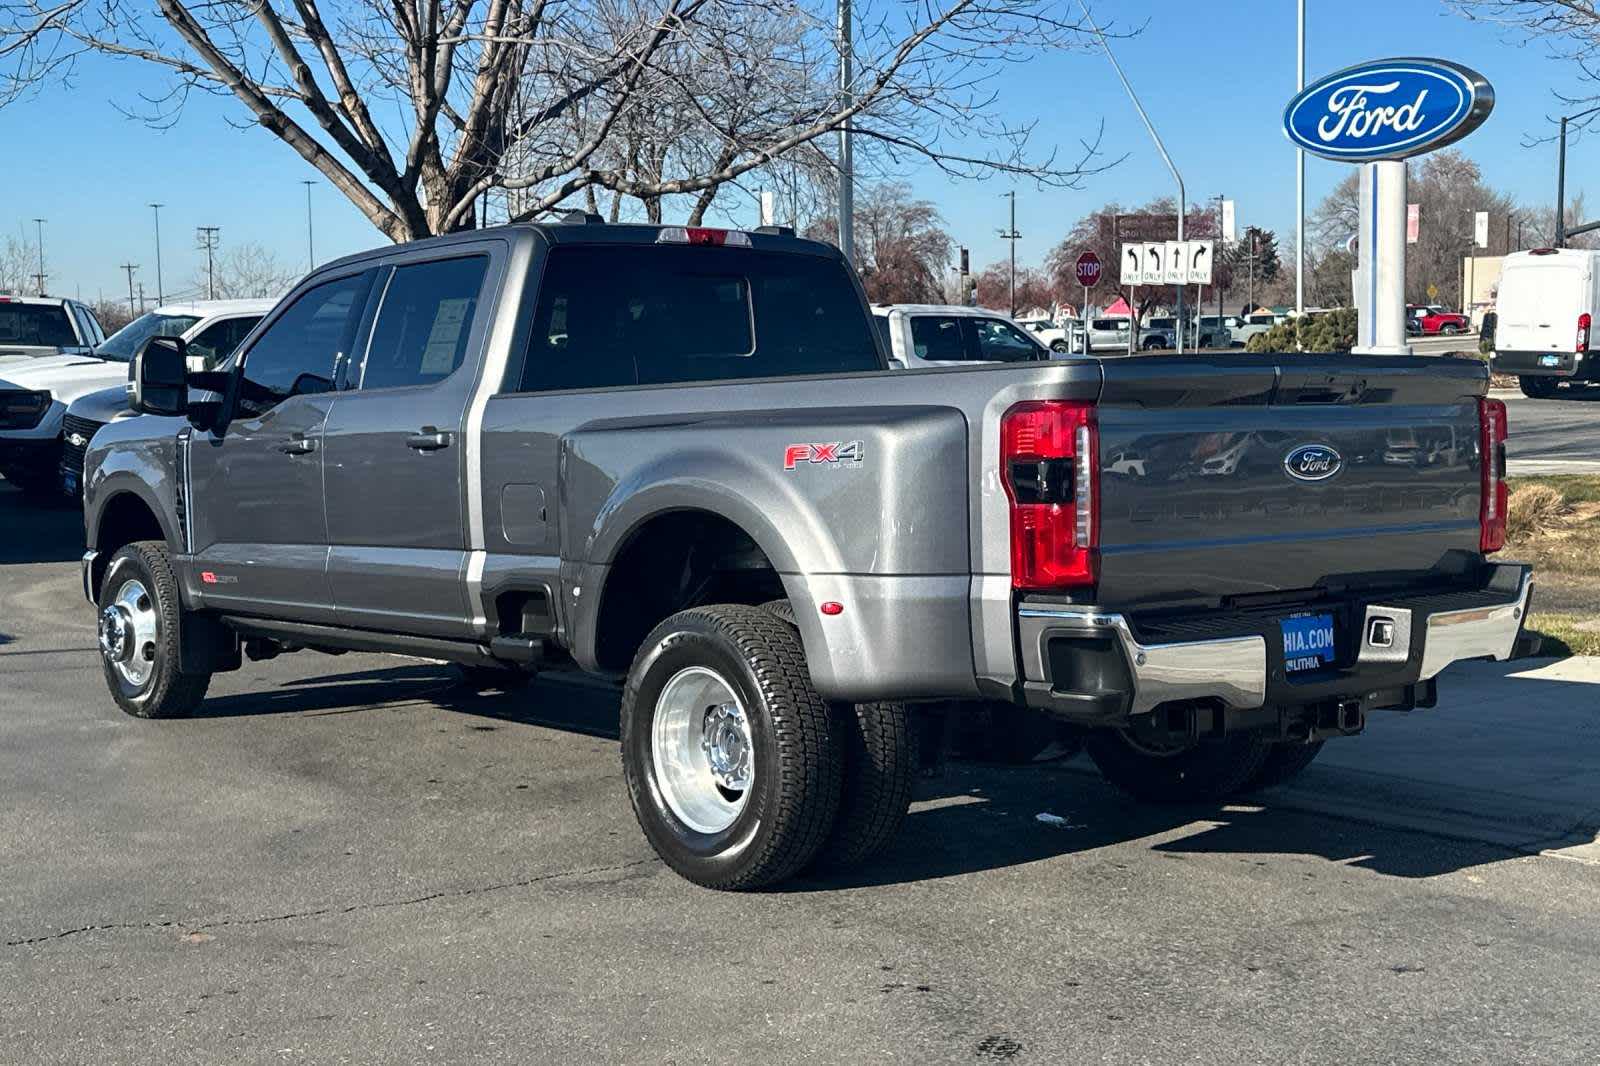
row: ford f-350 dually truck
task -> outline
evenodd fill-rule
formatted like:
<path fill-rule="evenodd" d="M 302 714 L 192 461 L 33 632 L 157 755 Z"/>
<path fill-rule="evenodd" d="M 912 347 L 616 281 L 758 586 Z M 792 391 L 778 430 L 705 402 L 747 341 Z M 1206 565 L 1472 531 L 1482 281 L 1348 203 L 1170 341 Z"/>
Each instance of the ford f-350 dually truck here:
<path fill-rule="evenodd" d="M 703 886 L 750 889 L 820 864 L 856 863 L 884 847 L 907 811 L 922 707 L 986 701 L 1031 708 L 1075 730 L 1110 781 L 1151 800 L 1208 798 L 1281 780 L 1307 765 L 1324 739 L 1359 732 L 1370 710 L 1434 705 L 1437 675 L 1455 660 L 1512 655 L 1532 591 L 1528 567 L 1492 561 L 1505 532 L 1504 406 L 1487 397 L 1484 365 L 1472 360 L 1301 355 L 1113 358 L 891 372 L 854 275 L 836 249 L 779 231 L 612 225 L 582 214 L 566 222 L 475 231 L 342 258 L 303 279 L 222 370 L 186 374 L 181 342 L 155 339 L 137 359 L 134 417 L 100 429 L 86 458 L 84 592 L 97 607 L 104 672 L 115 701 L 137 717 L 181 716 L 201 703 L 211 674 L 292 649 L 388 651 L 457 662 L 480 684 L 508 683 L 556 661 L 621 680 L 621 748 L 627 786 L 645 836 L 671 868 Z"/>

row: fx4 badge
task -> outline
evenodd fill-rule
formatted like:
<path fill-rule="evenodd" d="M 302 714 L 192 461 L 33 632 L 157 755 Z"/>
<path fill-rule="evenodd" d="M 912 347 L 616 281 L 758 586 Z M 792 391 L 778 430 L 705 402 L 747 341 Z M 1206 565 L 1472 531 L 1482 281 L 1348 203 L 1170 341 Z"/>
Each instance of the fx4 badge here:
<path fill-rule="evenodd" d="M 792 444 L 785 449 L 783 469 L 791 471 L 803 464 L 861 463 L 864 459 L 862 441 Z"/>

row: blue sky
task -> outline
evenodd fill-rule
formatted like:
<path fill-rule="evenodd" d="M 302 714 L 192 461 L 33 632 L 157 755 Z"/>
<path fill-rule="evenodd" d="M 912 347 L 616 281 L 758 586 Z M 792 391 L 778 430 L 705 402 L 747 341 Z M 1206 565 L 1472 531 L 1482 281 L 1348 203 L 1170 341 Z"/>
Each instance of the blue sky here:
<path fill-rule="evenodd" d="M 0 139 L 7 163 L 0 171 L 0 225 L 14 233 L 42 215 L 52 289 L 66 295 L 127 297 L 122 262 L 141 264 L 135 278 L 155 292 L 155 257 L 149 201 L 162 201 L 163 274 L 169 290 L 187 285 L 202 260 L 194 247 L 195 226 L 220 225 L 223 245 L 257 241 L 297 268 L 306 262 L 305 189 L 299 181 L 319 177 L 288 148 L 258 129 L 238 130 L 226 121 L 241 116 L 233 102 L 194 97 L 176 127 L 156 131 L 119 113 L 162 82 L 137 64 L 100 62 L 82 68 L 74 84 L 0 111 Z M 1283 107 L 1294 90 L 1294 0 L 1238 0 L 1198 4 L 1180 0 L 1102 0 L 1098 11 L 1124 27 L 1148 22 L 1140 36 L 1113 44 L 1185 178 L 1191 202 L 1224 193 L 1238 202 L 1238 221 L 1293 233 L 1294 156 L 1278 125 Z M 1543 133 L 1558 106 L 1551 91 L 1582 92 L 1572 66 L 1496 27 L 1466 20 L 1437 0 L 1308 0 L 1308 79 L 1364 59 L 1411 54 L 1452 58 L 1484 73 L 1497 90 L 1497 107 L 1486 125 L 1459 146 L 1481 163 L 1488 181 L 1531 204 L 1553 199 L 1555 146 L 1521 147 L 1524 136 Z M 1105 118 L 1104 153 L 1128 159 L 1076 190 L 1039 190 L 1030 183 L 1018 184 L 1019 262 L 1036 264 L 1078 217 L 1111 199 L 1130 205 L 1172 192 L 1172 182 L 1102 54 L 1043 53 L 1003 74 L 999 105 L 1014 121 L 1037 119 L 1036 146 L 1061 145 L 1065 156 Z M 975 267 L 1004 257 L 1005 180 L 958 184 L 926 170 L 908 174 L 919 194 L 939 204 L 955 240 L 972 248 Z M 320 180 L 312 192 L 318 261 L 381 243 L 384 239 L 335 191 Z M 1580 192 L 1600 150 L 1598 138 L 1569 150 L 1569 191 Z M 1313 205 L 1348 169 L 1314 159 L 1308 163 L 1308 204 Z"/>

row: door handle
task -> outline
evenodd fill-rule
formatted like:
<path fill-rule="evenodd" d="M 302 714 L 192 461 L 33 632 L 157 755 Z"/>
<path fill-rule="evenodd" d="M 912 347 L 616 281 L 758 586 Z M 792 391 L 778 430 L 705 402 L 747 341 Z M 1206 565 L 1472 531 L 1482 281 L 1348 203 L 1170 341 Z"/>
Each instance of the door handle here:
<path fill-rule="evenodd" d="M 420 432 L 411 435 L 407 438 L 406 445 L 414 450 L 426 452 L 439 450 L 448 447 L 452 442 L 454 436 L 450 432 L 440 431 L 431 426 L 423 426 Z"/>
<path fill-rule="evenodd" d="M 317 441 L 300 434 L 294 434 L 290 439 L 277 445 L 277 450 L 288 455 L 303 455 L 313 453 L 317 448 Z"/>

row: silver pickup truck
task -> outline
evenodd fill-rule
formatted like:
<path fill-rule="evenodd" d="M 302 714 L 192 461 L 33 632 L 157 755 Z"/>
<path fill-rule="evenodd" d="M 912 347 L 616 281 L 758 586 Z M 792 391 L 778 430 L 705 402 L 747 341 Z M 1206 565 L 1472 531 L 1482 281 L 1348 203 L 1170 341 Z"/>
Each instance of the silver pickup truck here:
<path fill-rule="evenodd" d="M 1510 657 L 1531 595 L 1528 568 L 1490 561 L 1505 536 L 1504 407 L 1487 397 L 1483 364 L 1470 360 L 1287 356 L 1134 357 L 890 371 L 856 279 L 835 249 L 778 231 L 606 225 L 582 215 L 566 223 L 485 230 L 379 250 L 325 265 L 300 283 L 219 371 L 185 373 L 182 342 L 154 339 L 136 359 L 135 417 L 100 429 L 86 457 L 84 588 L 97 610 L 104 672 L 115 701 L 137 717 L 182 716 L 202 702 L 211 674 L 294 649 L 391 651 L 459 662 L 474 685 L 510 685 L 545 665 L 568 664 L 621 681 L 621 755 L 632 802 L 647 838 L 671 868 L 703 886 L 749 889 L 821 864 L 857 863 L 885 846 L 907 810 L 922 721 L 931 708 L 1001 702 L 1047 716 L 1077 734 L 1111 781 L 1150 800 L 1213 797 L 1283 779 L 1307 764 L 1325 738 L 1361 732 L 1368 711 L 1434 705 L 1437 675 L 1456 659 Z M 1429 463 L 1390 463 L 1390 439 L 1424 442 Z"/>

